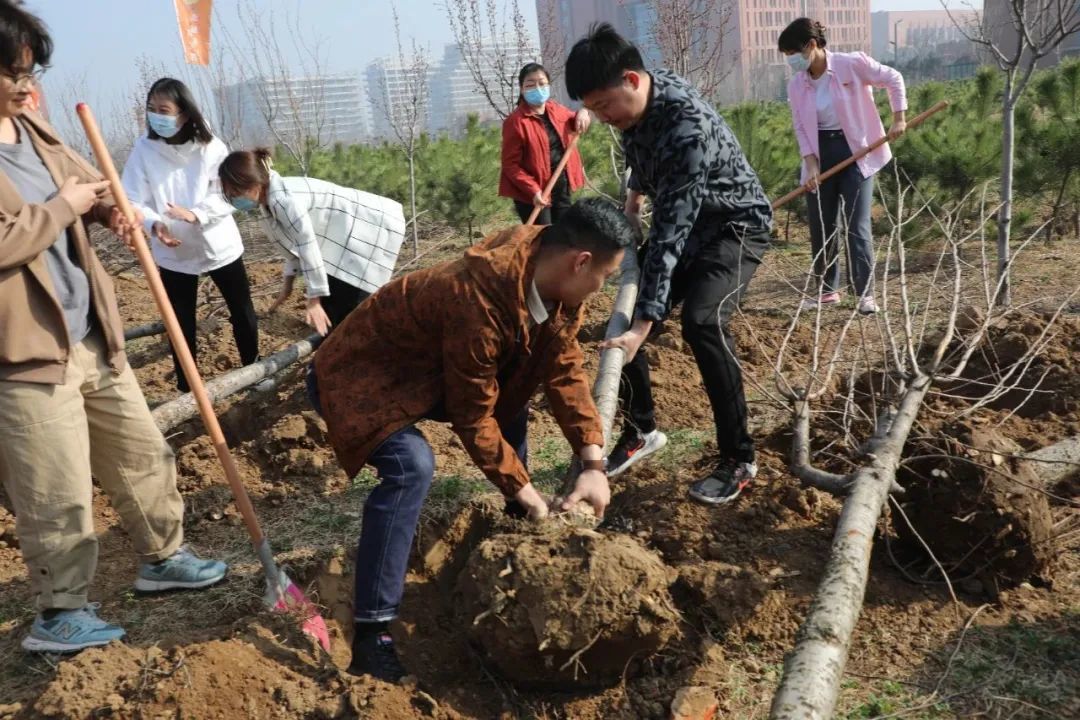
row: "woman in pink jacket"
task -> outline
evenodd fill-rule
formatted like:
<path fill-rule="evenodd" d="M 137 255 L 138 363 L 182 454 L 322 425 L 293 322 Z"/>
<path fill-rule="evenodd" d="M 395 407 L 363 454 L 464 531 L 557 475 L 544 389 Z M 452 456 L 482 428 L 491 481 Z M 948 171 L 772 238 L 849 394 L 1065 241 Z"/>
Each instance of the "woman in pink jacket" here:
<path fill-rule="evenodd" d="M 873 177 L 892 157 L 888 144 L 884 144 L 818 187 L 819 175 L 886 135 L 873 96 L 873 88 L 887 88 L 894 119 L 887 136 L 893 141 L 905 132 L 906 90 L 901 74 L 860 52 L 842 53 L 827 51 L 824 26 L 808 18 L 798 18 L 781 33 L 778 45 L 794 73 L 787 88 L 794 126 L 802 158 L 801 181 L 809 192 L 809 215 L 815 274 L 819 280 L 814 296 L 803 302 L 804 309 L 837 303 L 841 299 L 837 234 L 846 228 L 849 273 L 857 295 L 859 312 L 870 315 L 878 310 L 873 294 L 874 253 L 871 226 Z"/>

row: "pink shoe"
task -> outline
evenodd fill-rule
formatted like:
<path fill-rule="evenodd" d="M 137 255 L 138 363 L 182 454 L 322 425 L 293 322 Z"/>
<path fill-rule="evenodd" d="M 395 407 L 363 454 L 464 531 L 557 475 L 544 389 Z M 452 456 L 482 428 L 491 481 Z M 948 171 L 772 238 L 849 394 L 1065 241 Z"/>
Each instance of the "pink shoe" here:
<path fill-rule="evenodd" d="M 806 310 L 814 310 L 821 306 L 831 305 L 840 302 L 841 296 L 839 292 L 834 291 L 822 294 L 819 298 L 807 298 L 802 301 L 801 305 L 801 309 Z"/>

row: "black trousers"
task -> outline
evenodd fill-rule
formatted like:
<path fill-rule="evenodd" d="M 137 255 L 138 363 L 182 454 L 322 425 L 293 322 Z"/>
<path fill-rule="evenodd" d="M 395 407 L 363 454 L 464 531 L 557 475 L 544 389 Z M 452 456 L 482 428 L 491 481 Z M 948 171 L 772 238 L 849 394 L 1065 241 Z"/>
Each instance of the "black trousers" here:
<path fill-rule="evenodd" d="M 247 365 L 256 361 L 259 356 L 257 320 L 245 266 L 242 257 L 229 264 L 208 273 L 222 295 L 228 308 L 235 341 L 243 364 Z M 199 276 L 177 272 L 161 268 L 160 273 L 166 292 L 173 307 L 192 355 L 197 357 L 196 308 Z M 177 388 L 182 392 L 188 392 L 190 388 L 181 368 L 174 347 L 173 357 L 177 378 Z"/>
<path fill-rule="evenodd" d="M 717 446 L 723 457 L 747 463 L 754 460 L 754 444 L 747 427 L 747 408 L 740 368 L 735 358 L 735 343 L 728 326 L 731 317 L 756 270 L 768 245 L 768 235 L 753 235 L 740 239 L 726 233 L 705 243 L 691 256 L 684 255 L 673 273 L 671 287 L 671 307 L 682 303 L 682 336 L 693 352 L 712 408 L 717 436 Z M 655 409 L 651 388 L 648 362 L 643 349 L 623 369 L 620 386 L 620 404 L 626 423 L 644 433 L 656 429 Z"/>
<path fill-rule="evenodd" d="M 369 297 L 370 293 L 332 276 L 328 276 L 330 296 L 321 298 L 321 303 L 334 328 L 341 324 L 352 310 L 358 306 Z"/>
<path fill-rule="evenodd" d="M 570 207 L 570 198 L 567 196 L 564 200 L 559 198 L 553 198 L 551 206 L 543 208 L 540 212 L 535 222 L 536 225 L 551 225 L 557 223 L 561 217 Z M 525 223 L 535 207 L 532 203 L 524 203 L 515 200 L 514 205 L 522 223 Z"/>

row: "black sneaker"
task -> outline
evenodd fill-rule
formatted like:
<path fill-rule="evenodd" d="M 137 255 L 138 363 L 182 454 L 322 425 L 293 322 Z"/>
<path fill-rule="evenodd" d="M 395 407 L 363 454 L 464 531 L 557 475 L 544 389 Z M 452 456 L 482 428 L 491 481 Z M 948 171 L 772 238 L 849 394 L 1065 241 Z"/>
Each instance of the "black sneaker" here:
<path fill-rule="evenodd" d="M 617 476 L 650 455 L 662 449 L 667 444 L 667 438 L 665 434 L 657 430 L 642 434 L 633 428 L 627 428 L 607 458 L 607 473 L 609 477 Z"/>
<path fill-rule="evenodd" d="M 392 637 L 387 633 L 381 633 L 370 636 L 354 638 L 352 649 L 352 659 L 347 671 L 350 675 L 359 676 L 367 675 L 391 683 L 397 683 L 408 674 L 397 655 Z"/>
<path fill-rule="evenodd" d="M 758 470 L 756 463 L 752 462 L 741 462 L 729 459 L 720 462 L 708 476 L 694 483 L 689 490 L 690 496 L 697 501 L 712 505 L 721 505 L 729 503 L 736 499 L 741 493 L 756 477 Z"/>

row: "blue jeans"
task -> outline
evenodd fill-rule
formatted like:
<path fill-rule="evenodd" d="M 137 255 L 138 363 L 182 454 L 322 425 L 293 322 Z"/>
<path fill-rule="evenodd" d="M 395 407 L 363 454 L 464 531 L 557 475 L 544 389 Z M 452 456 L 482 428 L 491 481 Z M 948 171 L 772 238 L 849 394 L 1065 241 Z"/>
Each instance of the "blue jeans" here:
<path fill-rule="evenodd" d="M 367 462 L 375 468 L 379 483 L 370 493 L 365 503 L 354 574 L 354 621 L 359 622 L 382 622 L 396 618 L 402 598 L 410 551 L 421 510 L 434 477 L 434 454 L 424 435 L 415 426 L 410 425 L 392 434 L 369 457 Z M 524 409 L 510 421 L 500 424 L 504 439 L 512 446 L 520 459 L 527 465 L 527 427 L 528 409 Z M 307 375 L 308 397 L 316 411 L 321 413 L 317 381 L 313 371 Z M 441 407 L 435 407 L 424 417 L 445 422 L 445 414 Z"/>
<path fill-rule="evenodd" d="M 864 179 L 857 165 L 853 164 L 823 184 L 816 193 L 808 194 L 808 209 L 815 274 L 822 284 L 821 293 L 827 293 L 841 290 L 839 255 L 840 235 L 845 234 L 850 279 L 859 298 L 872 291 L 874 256 L 871 220 L 871 211 L 873 196 L 873 176 Z M 820 167 L 822 173 L 850 157 L 852 152 L 842 131 L 820 131 L 819 135 Z"/>

